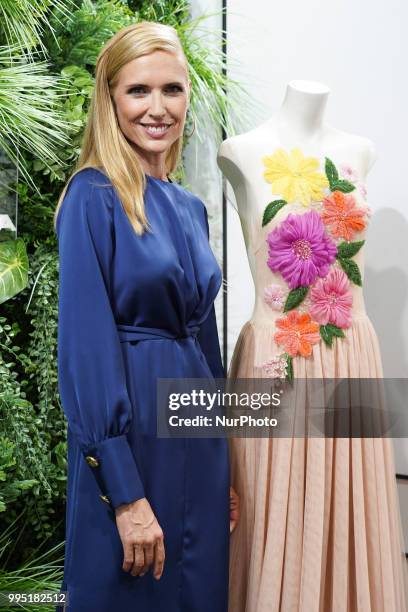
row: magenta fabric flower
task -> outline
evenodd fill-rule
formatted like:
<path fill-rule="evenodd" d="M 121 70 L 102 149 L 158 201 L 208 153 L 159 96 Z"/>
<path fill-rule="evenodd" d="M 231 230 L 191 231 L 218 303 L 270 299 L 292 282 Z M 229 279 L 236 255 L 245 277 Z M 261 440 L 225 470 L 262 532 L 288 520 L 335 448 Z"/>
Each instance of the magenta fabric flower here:
<path fill-rule="evenodd" d="M 272 284 L 264 288 L 264 299 L 267 304 L 273 309 L 279 311 L 283 309 L 284 304 L 286 300 L 286 292 L 278 284 Z"/>
<path fill-rule="evenodd" d="M 289 214 L 285 220 L 276 228 L 268 234 L 267 239 L 269 247 L 268 253 L 269 257 L 267 264 L 273 272 L 279 271 L 291 289 L 301 286 L 308 286 L 314 282 L 318 276 L 323 277 L 328 273 L 329 267 L 334 261 L 337 251 L 337 247 L 325 231 L 325 227 L 317 211 L 312 210 L 302 214 Z"/>
<path fill-rule="evenodd" d="M 319 279 L 310 292 L 311 300 L 310 314 L 314 320 L 323 325 L 330 323 L 342 328 L 350 327 L 351 319 L 352 295 L 350 291 L 350 284 L 346 274 L 340 268 L 332 268 L 325 279 Z"/>

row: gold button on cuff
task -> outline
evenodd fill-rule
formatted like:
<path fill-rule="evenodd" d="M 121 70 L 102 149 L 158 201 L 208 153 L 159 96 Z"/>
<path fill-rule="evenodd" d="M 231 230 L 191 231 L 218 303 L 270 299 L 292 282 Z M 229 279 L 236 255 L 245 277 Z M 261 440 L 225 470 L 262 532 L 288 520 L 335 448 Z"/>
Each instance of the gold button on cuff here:
<path fill-rule="evenodd" d="M 110 504 L 110 502 L 109 498 L 105 495 L 101 495 L 103 494 L 99 495 L 100 499 L 107 503 Z"/>
<path fill-rule="evenodd" d="M 91 456 L 86 456 L 85 458 L 87 462 L 91 467 L 95 467 L 99 466 L 99 462 L 98 461 L 95 457 Z"/>

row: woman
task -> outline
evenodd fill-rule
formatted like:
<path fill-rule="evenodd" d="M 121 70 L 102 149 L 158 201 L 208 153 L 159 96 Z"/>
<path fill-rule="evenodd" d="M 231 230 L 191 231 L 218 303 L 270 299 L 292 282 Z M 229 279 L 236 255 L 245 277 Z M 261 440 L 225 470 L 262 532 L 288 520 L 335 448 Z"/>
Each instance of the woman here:
<path fill-rule="evenodd" d="M 213 302 L 221 285 L 221 272 L 208 243 L 207 212 L 202 201 L 167 177 L 177 166 L 191 87 L 186 59 L 174 27 L 144 21 L 121 30 L 103 48 L 97 60 L 95 88 L 78 166 L 61 196 L 55 213 L 60 260 L 58 359 L 60 395 L 68 423 L 68 471 L 66 545 L 63 589 L 68 591 L 68 610 L 75 612 L 188 612 L 227 611 L 229 523 L 229 473 L 227 445 L 224 439 L 163 439 L 156 436 L 156 378 L 224 377 Z"/>

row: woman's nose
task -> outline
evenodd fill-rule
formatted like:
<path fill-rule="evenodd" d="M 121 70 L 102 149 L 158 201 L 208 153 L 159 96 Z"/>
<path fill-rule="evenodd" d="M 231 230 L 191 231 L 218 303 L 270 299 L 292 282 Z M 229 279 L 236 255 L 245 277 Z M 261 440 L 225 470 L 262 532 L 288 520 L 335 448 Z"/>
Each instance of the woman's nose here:
<path fill-rule="evenodd" d="M 160 116 L 164 115 L 166 111 L 164 106 L 161 92 L 153 92 L 151 96 L 150 113 L 151 114 L 155 116 Z"/>

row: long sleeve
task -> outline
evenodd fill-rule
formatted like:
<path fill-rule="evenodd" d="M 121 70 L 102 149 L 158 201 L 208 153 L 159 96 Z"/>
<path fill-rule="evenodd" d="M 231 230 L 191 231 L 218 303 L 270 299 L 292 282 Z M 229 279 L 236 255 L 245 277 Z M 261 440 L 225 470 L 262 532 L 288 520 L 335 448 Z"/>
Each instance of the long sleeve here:
<path fill-rule="evenodd" d="M 126 435 L 132 419 L 132 408 L 126 386 L 124 362 L 110 299 L 111 270 L 114 244 L 112 212 L 114 194 L 112 186 L 100 186 L 102 174 L 92 170 L 84 170 L 72 179 L 57 218 L 57 229 L 59 252 L 58 378 L 60 395 L 68 424 L 77 441 L 86 461 L 93 473 L 103 496 L 107 496 L 113 507 L 132 502 L 145 496 L 137 465 Z"/>
<path fill-rule="evenodd" d="M 201 347 L 214 378 L 225 378 L 225 371 L 222 362 L 217 325 L 214 305 L 213 303 L 206 320 L 202 323 L 197 337 Z M 204 214 L 208 240 L 209 238 L 209 227 L 207 210 L 204 204 Z"/>
<path fill-rule="evenodd" d="M 214 378 L 225 378 L 225 371 L 222 363 L 217 326 L 214 306 L 213 304 L 207 318 L 202 324 L 197 337 L 201 347 Z"/>

